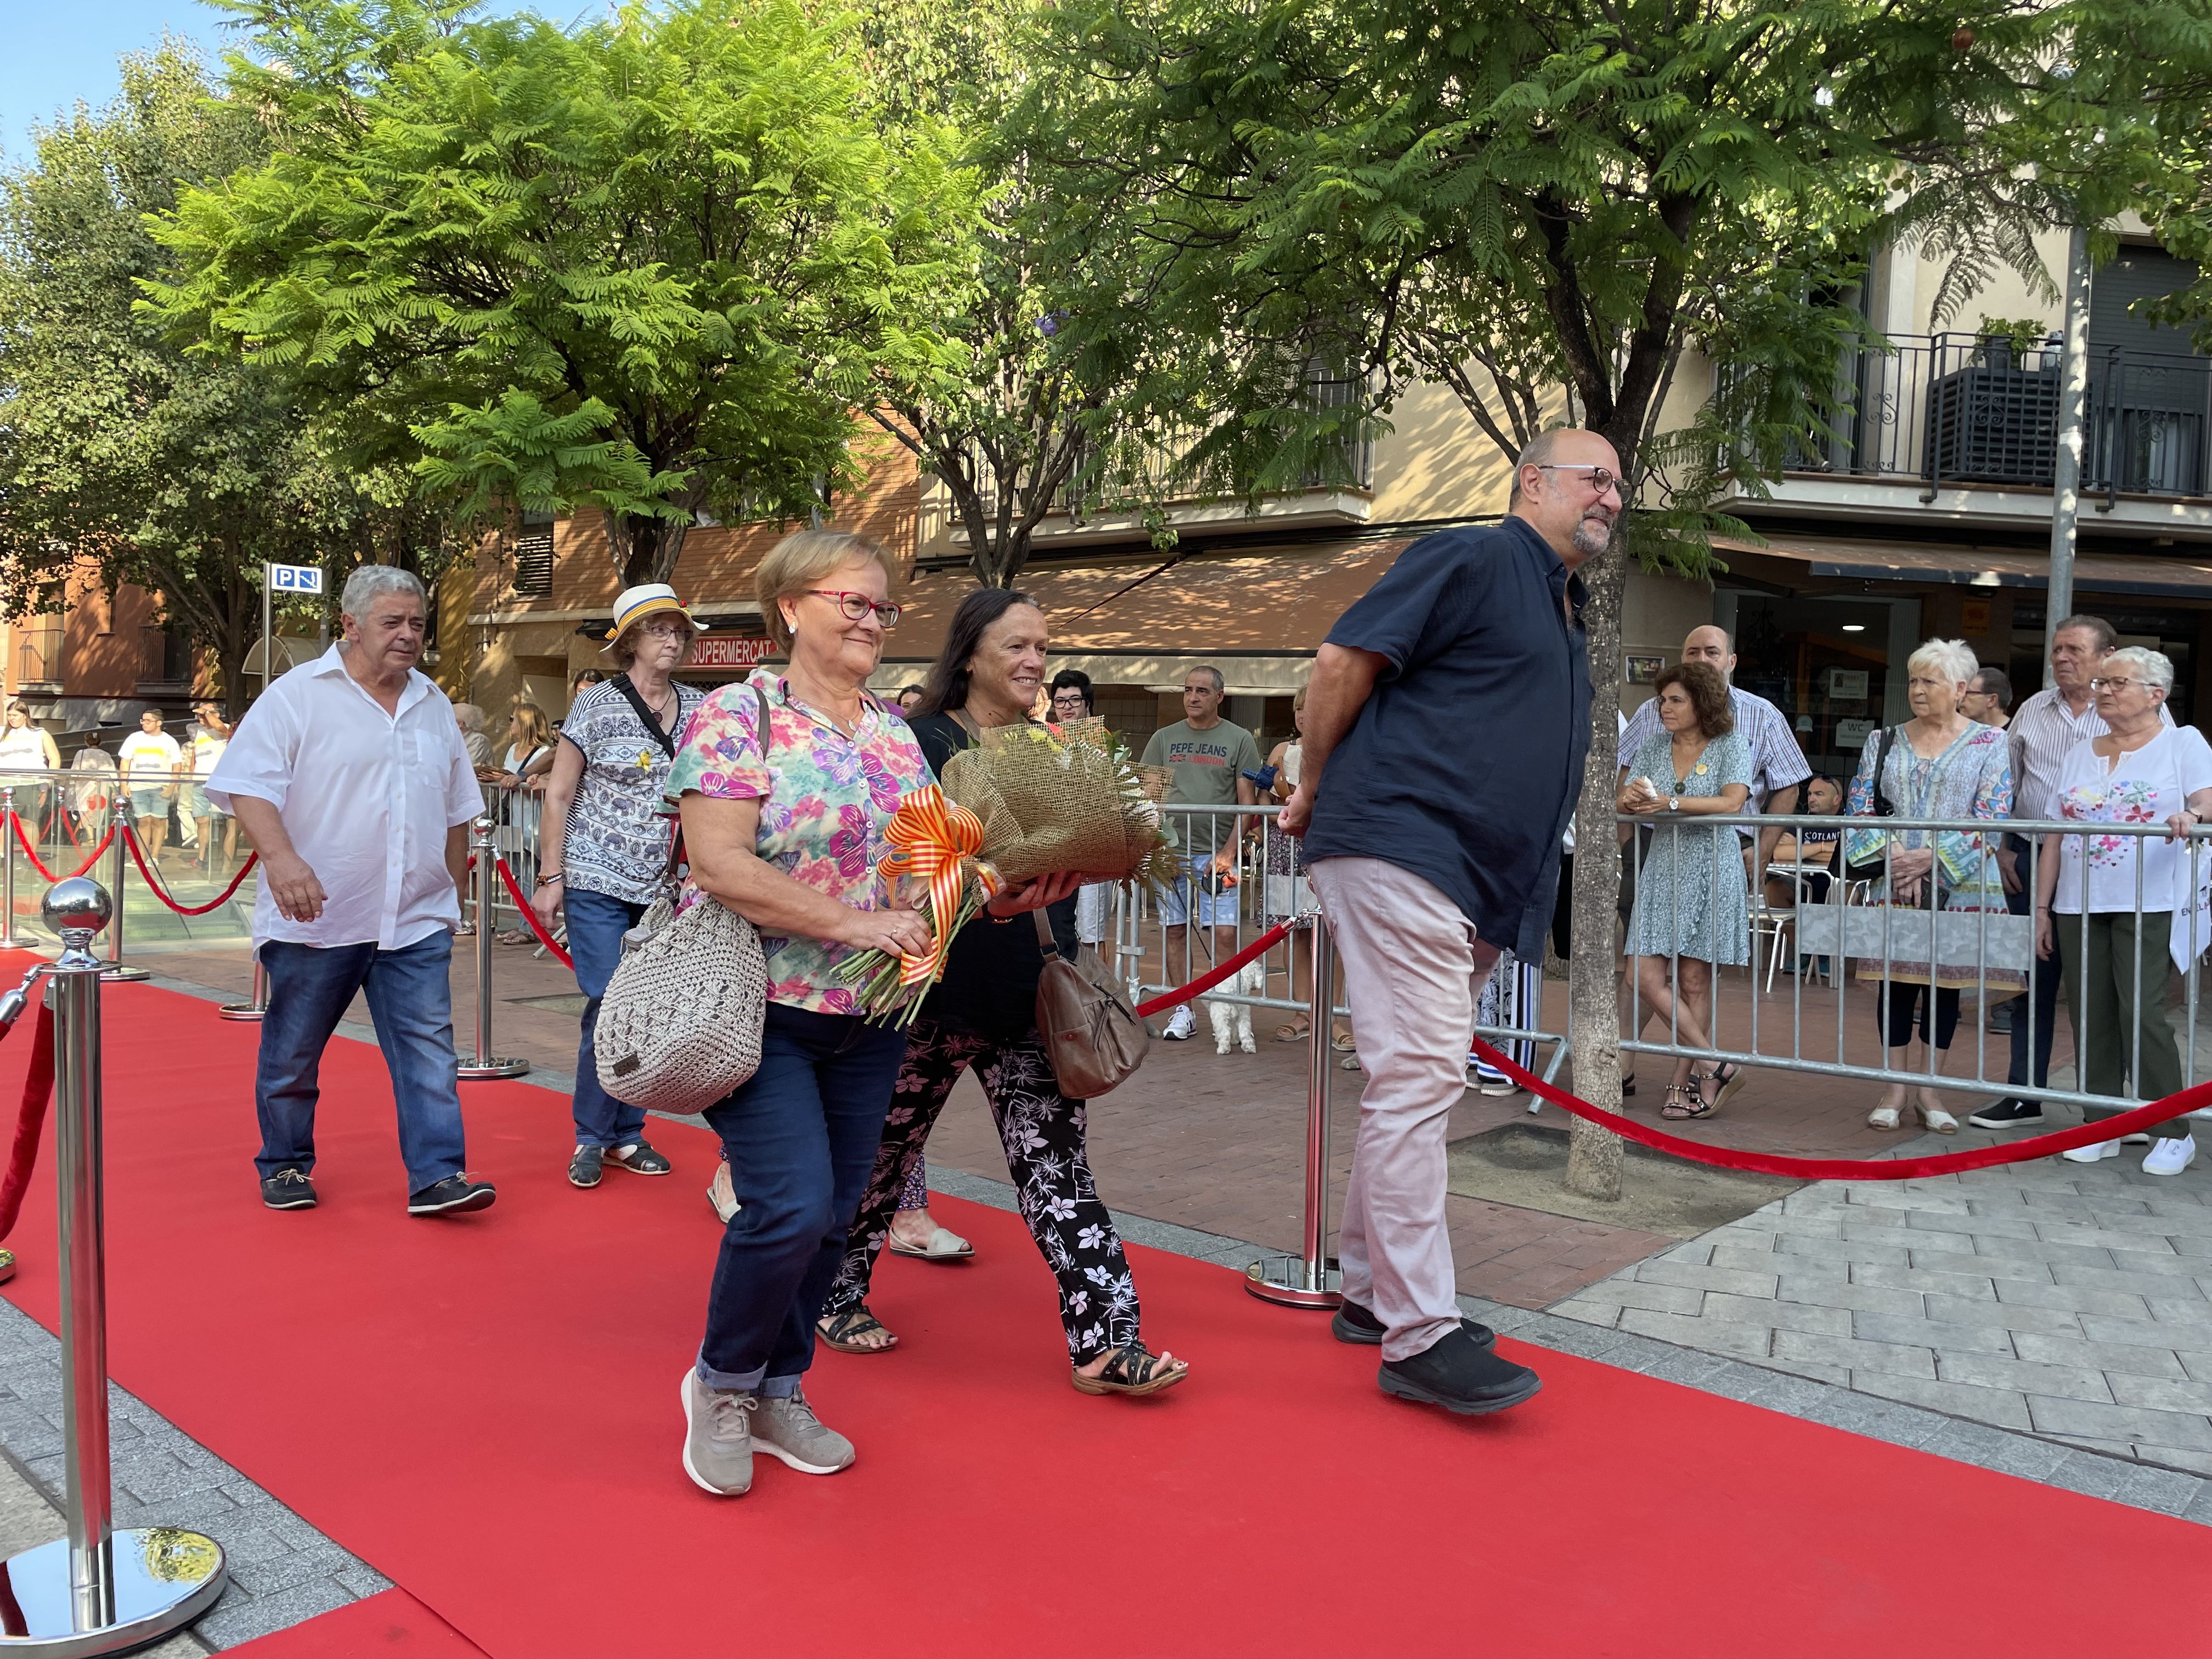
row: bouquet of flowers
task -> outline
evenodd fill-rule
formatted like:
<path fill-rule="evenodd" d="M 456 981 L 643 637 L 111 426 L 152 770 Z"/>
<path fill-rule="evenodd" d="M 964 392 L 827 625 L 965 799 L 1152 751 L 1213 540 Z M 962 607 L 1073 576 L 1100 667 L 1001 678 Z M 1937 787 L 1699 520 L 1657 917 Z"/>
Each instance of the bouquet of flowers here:
<path fill-rule="evenodd" d="M 904 799 L 884 834 L 891 849 L 878 864 L 887 881 L 909 880 L 920 888 L 915 902 L 932 928 L 933 947 L 921 956 L 905 957 L 878 950 L 856 953 L 840 964 L 837 976 L 857 989 L 865 1016 L 901 1026 L 911 1024 L 929 987 L 941 978 L 951 940 L 983 904 L 1008 885 L 1069 870 L 1098 880 L 1137 879 L 1165 885 L 1176 872 L 1158 803 L 1166 790 L 1167 769 L 1133 766 L 1101 720 L 1092 719 L 1056 726 L 1019 725 L 984 730 L 976 746 L 953 756 L 945 769 L 942 790 L 933 785 Z"/>

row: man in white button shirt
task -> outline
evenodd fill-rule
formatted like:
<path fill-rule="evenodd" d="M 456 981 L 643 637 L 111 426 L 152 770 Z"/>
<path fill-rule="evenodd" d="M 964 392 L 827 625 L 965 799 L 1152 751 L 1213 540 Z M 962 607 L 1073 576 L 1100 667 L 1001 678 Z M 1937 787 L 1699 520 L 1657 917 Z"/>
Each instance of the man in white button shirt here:
<path fill-rule="evenodd" d="M 269 981 L 255 1092 L 263 1145 L 257 1160 L 264 1203 L 276 1210 L 313 1207 L 313 1127 L 321 1053 L 355 994 L 364 991 L 393 1084 L 411 1215 L 441 1215 L 489 1207 L 495 1189 L 467 1178 L 448 973 L 467 855 L 467 826 L 484 805 L 447 696 L 415 667 L 426 633 L 426 592 L 410 572 L 365 565 L 348 579 L 342 599 L 343 639 L 316 661 L 287 672 L 248 709 L 206 786 L 210 799 L 236 819 L 263 860 L 253 934 Z"/>

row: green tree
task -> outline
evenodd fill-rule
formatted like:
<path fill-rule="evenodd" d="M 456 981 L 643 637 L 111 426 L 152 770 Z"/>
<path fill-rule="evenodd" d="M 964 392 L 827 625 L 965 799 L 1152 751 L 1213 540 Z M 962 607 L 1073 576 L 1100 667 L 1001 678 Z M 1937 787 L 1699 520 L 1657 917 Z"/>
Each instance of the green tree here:
<path fill-rule="evenodd" d="M 836 388 L 875 347 L 884 320 L 927 316 L 936 270 L 926 252 L 969 211 L 968 183 L 919 136 L 890 138 L 870 123 L 852 29 L 785 0 L 684 0 L 628 6 L 568 32 L 534 17 L 471 21 L 453 0 L 228 0 L 254 29 L 270 66 L 231 59 L 239 94 L 269 112 L 277 149 L 266 162 L 186 193 L 158 233 L 183 269 L 149 291 L 163 316 L 286 371 L 344 435 L 349 457 L 404 464 L 464 521 L 490 520 L 512 507 L 602 509 L 623 581 L 665 580 L 700 518 L 802 518 L 850 476 L 851 415 Z"/>
<path fill-rule="evenodd" d="M 332 565 L 338 574 L 362 557 L 394 558 L 433 574 L 444 541 L 441 527 L 407 504 L 393 477 L 341 469 L 318 443 L 282 379 L 262 368 L 187 354 L 137 309 L 140 283 L 162 276 L 170 262 L 148 229 L 148 216 L 168 211 L 180 185 L 217 178 L 262 159 L 265 137 L 249 108 L 213 96 L 191 48 L 170 42 L 154 53 L 123 58 L 121 93 L 111 106 L 40 131 L 30 164 L 0 179 L 0 595 L 21 616 L 46 585 L 88 566 L 110 589 L 127 582 L 147 587 L 214 659 L 234 714 L 246 690 L 242 663 L 259 630 L 263 561 Z"/>
<path fill-rule="evenodd" d="M 1607 436 L 1622 459 L 1629 513 L 1610 552 L 1584 568 L 1596 721 L 1578 811 L 1588 845 L 1603 846 L 1612 822 L 1621 600 L 1627 559 L 1701 574 L 1715 498 L 1778 474 L 1790 447 L 1837 416 L 1835 350 L 1866 329 L 1838 300 L 1885 238 L 1933 246 L 1952 255 L 1954 304 L 1994 264 L 2011 264 L 2051 291 L 2032 241 L 2041 227 L 2106 217 L 2143 161 L 2136 144 L 2094 143 L 2141 102 L 2148 60 L 2103 21 L 2094 85 L 2071 54 L 2098 8 L 2011 6 L 2002 0 L 1818 0 L 1784 8 L 1714 0 L 1487 0 L 1449 7 L 1394 0 L 1287 0 L 1231 11 L 1201 0 L 1084 0 L 1053 12 L 1057 67 L 1032 95 L 1051 104 L 1067 198 L 1136 216 L 1158 266 L 1144 283 L 1186 328 L 1218 317 L 1227 381 L 1214 442 L 1249 451 L 1243 475 L 1279 481 L 1358 421 L 1381 421 L 1407 377 L 1450 384 L 1504 454 L 1564 416 Z M 1613 925 L 1619 872 L 1611 859 L 1582 858 L 1575 868 L 1574 1078 L 1577 1093 L 1602 1105 L 1619 1100 Z M 1370 391 L 1364 408 L 1316 412 L 1296 394 L 1314 361 L 1358 366 Z M 1569 1183 L 1600 1197 L 1619 1193 L 1620 1143 L 1577 1122 Z M 1677 374 L 1691 366 L 1712 390 L 1690 420 L 1669 431 L 1662 419 Z"/>
<path fill-rule="evenodd" d="M 1028 561 L 1036 529 L 1055 508 L 1143 504 L 1146 471 L 1120 464 L 1148 442 L 1152 411 L 1170 402 L 1163 331 L 1125 300 L 1129 248 L 1124 221 L 1071 211 L 1033 155 L 1038 132 L 1024 117 L 1019 94 L 1027 79 L 1027 9 L 1013 0 L 872 0 L 860 15 L 878 110 L 888 131 L 939 126 L 981 182 L 975 214 L 946 228 L 933 307 L 924 317 L 886 321 L 883 348 L 849 390 L 853 399 L 941 483 L 968 541 L 973 573 L 983 585 L 1012 586 Z"/>

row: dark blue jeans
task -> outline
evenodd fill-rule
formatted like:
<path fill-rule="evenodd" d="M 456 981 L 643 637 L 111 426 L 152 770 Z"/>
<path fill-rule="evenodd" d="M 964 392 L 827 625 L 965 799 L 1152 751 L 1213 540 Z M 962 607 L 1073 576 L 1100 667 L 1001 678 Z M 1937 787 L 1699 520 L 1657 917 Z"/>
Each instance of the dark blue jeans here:
<path fill-rule="evenodd" d="M 641 1138 L 646 1109 L 609 1096 L 599 1083 L 596 1067 L 594 1028 L 602 998 L 620 957 L 622 936 L 642 915 L 646 907 L 586 889 L 567 890 L 562 896 L 569 949 L 578 984 L 588 1000 L 581 1015 L 581 1030 L 573 1103 L 576 1146 L 612 1148 L 635 1143 Z"/>
<path fill-rule="evenodd" d="M 855 1016 L 826 1014 L 771 1003 L 767 1009 L 760 1066 L 754 1077 L 704 1114 L 723 1143 L 739 1209 L 724 1231 L 697 1366 L 701 1379 L 716 1389 L 743 1389 L 775 1398 L 792 1395 L 812 1362 L 817 1321 L 842 1262 L 848 1231 L 872 1170 L 908 1040 L 902 1032 L 869 1024 Z"/>
<path fill-rule="evenodd" d="M 331 948 L 270 940 L 259 948 L 268 981 L 268 1006 L 261 1027 L 255 1097 L 263 1146 L 255 1163 L 264 1180 L 287 1168 L 311 1172 L 314 1163 L 313 1133 L 320 1060 L 326 1044 L 356 992 L 364 992 L 394 1089 L 401 1151 L 411 1195 L 465 1170 L 465 1143 L 452 1020 L 449 974 L 453 936 L 442 926 L 425 939 L 396 951 L 382 951 L 373 941 Z"/>

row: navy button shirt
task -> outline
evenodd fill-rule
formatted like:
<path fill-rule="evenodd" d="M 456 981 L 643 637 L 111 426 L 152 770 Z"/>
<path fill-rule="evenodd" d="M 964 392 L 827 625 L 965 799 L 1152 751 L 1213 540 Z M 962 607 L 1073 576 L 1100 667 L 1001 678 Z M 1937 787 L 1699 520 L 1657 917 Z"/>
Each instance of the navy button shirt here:
<path fill-rule="evenodd" d="M 1526 520 L 1508 517 L 1501 526 L 1447 530 L 1414 542 L 1373 588 L 1342 614 L 1328 642 L 1379 653 L 1389 660 L 1352 728 L 1327 759 L 1305 842 L 1309 860 L 1359 855 L 1387 860 L 1429 881 L 1457 904 L 1483 940 L 1540 962 L 1553 909 L 1563 835 L 1576 803 L 1590 736 L 1591 685 L 1581 611 L 1583 586 Z M 1577 619 L 1570 626 L 1562 603 L 1570 597 Z"/>

